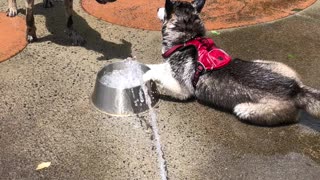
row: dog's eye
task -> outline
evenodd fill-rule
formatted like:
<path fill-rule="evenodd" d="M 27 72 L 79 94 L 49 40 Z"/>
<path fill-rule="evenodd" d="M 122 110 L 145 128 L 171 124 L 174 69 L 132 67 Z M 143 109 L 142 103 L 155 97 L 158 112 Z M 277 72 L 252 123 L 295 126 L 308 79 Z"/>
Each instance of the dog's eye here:
<path fill-rule="evenodd" d="M 157 14 L 158 18 L 162 21 L 164 21 L 166 13 L 165 10 L 165 8 L 159 8 Z"/>

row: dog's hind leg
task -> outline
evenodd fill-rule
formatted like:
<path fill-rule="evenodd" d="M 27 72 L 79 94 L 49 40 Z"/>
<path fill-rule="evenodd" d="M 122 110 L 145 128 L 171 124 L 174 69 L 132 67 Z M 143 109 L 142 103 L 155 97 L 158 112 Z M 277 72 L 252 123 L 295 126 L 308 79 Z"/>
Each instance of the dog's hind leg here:
<path fill-rule="evenodd" d="M 268 99 L 270 100 L 262 100 L 257 103 L 251 103 L 251 102 L 239 104 L 234 107 L 234 113 L 238 118 L 242 120 L 253 124 L 262 125 L 277 125 L 282 124 L 293 123 L 298 121 L 298 110 L 294 103 L 295 102 L 289 101 Z"/>
<path fill-rule="evenodd" d="M 152 80 L 156 82 L 158 86 L 158 88 L 163 91 L 161 91 L 161 94 L 166 95 L 182 100 L 188 99 L 191 95 L 190 93 L 189 93 L 181 87 L 180 83 L 172 76 L 171 71 L 170 65 L 168 63 L 162 63 L 164 64 L 150 65 L 147 66 L 151 69 L 143 75 L 143 81 L 146 82 L 150 80 Z"/>
<path fill-rule="evenodd" d="M 68 36 L 72 39 L 73 45 L 82 45 L 86 42 L 85 41 L 73 28 L 73 0 L 64 0 L 65 9 L 67 21 L 67 29 L 65 31 Z"/>
<path fill-rule="evenodd" d="M 8 5 L 7 16 L 12 17 L 16 16 L 17 14 L 17 9 L 16 0 L 8 0 Z"/>
<path fill-rule="evenodd" d="M 34 0 L 26 0 L 26 21 L 27 27 L 26 38 L 28 42 L 33 42 L 37 40 L 36 32 L 36 28 L 34 18 L 33 7 L 34 9 Z"/>

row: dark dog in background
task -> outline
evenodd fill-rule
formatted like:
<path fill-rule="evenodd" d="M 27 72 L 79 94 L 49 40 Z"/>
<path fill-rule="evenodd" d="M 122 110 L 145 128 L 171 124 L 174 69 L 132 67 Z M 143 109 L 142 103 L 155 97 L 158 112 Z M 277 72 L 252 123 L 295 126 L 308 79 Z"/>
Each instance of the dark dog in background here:
<path fill-rule="evenodd" d="M 117 0 L 96 0 L 97 2 L 101 4 L 105 4 L 109 2 L 115 2 Z"/>
<path fill-rule="evenodd" d="M 198 63 L 197 61 L 198 57 L 197 51 L 193 46 L 188 46 L 172 53 L 172 55 L 166 58 L 164 63 L 155 65 L 149 65 L 151 70 L 144 74 L 144 82 L 152 80 L 165 90 L 165 94 L 182 100 L 194 97 L 200 102 L 232 112 L 240 119 L 247 122 L 259 125 L 274 125 L 298 122 L 299 109 L 303 109 L 315 117 L 320 118 L 320 91 L 304 85 L 295 71 L 282 63 L 276 62 L 258 60 L 252 61 L 246 61 L 238 59 L 234 59 L 226 66 L 218 70 L 206 71 L 199 79 L 195 86 L 192 82 Z M 163 23 L 162 30 L 162 53 L 168 52 L 172 47 L 180 44 L 184 44 L 193 39 L 205 36 L 205 29 L 199 15 L 205 3 L 205 0 L 196 0 L 192 3 L 166 0 L 165 7 L 158 9 L 158 16 Z"/>
<path fill-rule="evenodd" d="M 73 0 L 64 0 L 65 9 L 66 17 L 66 27 L 67 25 L 66 33 L 72 40 L 73 41 L 73 45 L 81 45 L 85 43 L 85 41 L 73 28 L 73 21 L 72 17 L 73 11 Z M 27 27 L 26 38 L 28 42 L 33 42 L 37 40 L 36 32 L 36 28 L 34 20 L 34 0 L 25 0 L 26 8 L 26 23 Z M 8 7 L 7 16 L 12 17 L 16 16 L 17 14 L 17 9 L 16 0 L 8 0 Z M 53 7 L 53 5 L 52 0 L 43 0 L 43 6 L 44 8 L 48 8 Z M 96 1 L 104 5 L 107 2 L 115 1 L 113 0 L 98 0 Z"/>

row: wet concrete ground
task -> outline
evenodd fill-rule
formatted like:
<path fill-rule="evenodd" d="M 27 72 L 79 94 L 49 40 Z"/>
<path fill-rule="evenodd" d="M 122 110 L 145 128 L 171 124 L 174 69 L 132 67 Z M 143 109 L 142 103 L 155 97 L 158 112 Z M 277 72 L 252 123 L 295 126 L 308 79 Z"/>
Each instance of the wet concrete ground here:
<path fill-rule="evenodd" d="M 7 61 L 0 63 L 0 179 L 24 179 L 28 180 L 45 179 L 81 179 L 85 180 L 114 179 L 160 179 L 156 155 L 151 138 L 152 132 L 144 123 L 150 118 L 147 113 L 125 118 L 108 116 L 97 111 L 90 102 L 90 96 L 93 90 L 96 74 L 103 66 L 129 56 L 136 56 L 142 63 L 161 63 L 161 32 L 126 28 L 101 21 L 87 14 L 80 8 L 79 1 L 75 1 L 75 26 L 86 39 L 88 43 L 83 47 L 75 47 L 64 37 L 63 30 L 65 20 L 62 3 L 56 3 L 53 9 L 43 9 L 37 0 L 35 21 L 38 29 L 39 42 L 30 44 L 19 54 Z M 320 179 L 320 121 L 302 113 L 301 122 L 297 124 L 272 128 L 255 126 L 242 123 L 232 115 L 201 105 L 196 102 L 175 102 L 161 100 L 156 109 L 163 148 L 168 168 L 169 179 Z M 306 84 L 320 89 L 320 57 L 319 53 L 320 41 L 320 0 L 315 5 L 291 17 L 269 23 L 241 28 L 222 30 L 219 36 L 211 35 L 219 46 L 229 52 L 232 56 L 250 60 L 255 59 L 265 59 L 283 62 L 294 68 L 302 77 Z M 39 171 L 34 170 L 38 164 L 46 161 L 53 163 L 49 168 Z M 6 10 L 6 2 L 0 1 L 0 11 Z M 19 7 L 23 7 L 23 2 L 19 2 Z"/>

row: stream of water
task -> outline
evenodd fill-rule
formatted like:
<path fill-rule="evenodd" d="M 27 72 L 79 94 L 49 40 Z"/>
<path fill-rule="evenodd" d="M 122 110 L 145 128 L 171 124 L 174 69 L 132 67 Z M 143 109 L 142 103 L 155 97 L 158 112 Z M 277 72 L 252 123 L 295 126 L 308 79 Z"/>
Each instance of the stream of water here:
<path fill-rule="evenodd" d="M 152 106 L 151 105 L 151 98 L 148 94 L 148 90 L 145 84 L 143 84 L 142 89 L 144 92 L 146 99 L 146 103 L 148 104 L 150 117 L 151 117 L 150 122 L 152 129 L 154 137 L 154 141 L 158 158 L 158 160 L 160 171 L 161 179 L 163 180 L 167 180 L 167 172 L 166 163 L 162 149 L 161 143 L 158 126 L 157 121 L 157 116 Z"/>
<path fill-rule="evenodd" d="M 144 73 L 141 69 L 141 67 L 137 61 L 132 60 L 129 58 L 125 61 L 126 65 L 125 69 L 115 70 L 102 76 L 100 82 L 109 87 L 112 87 L 118 89 L 126 89 L 139 86 L 141 85 L 141 89 L 139 93 L 139 97 L 135 100 L 133 104 L 137 106 L 145 101 L 148 105 L 150 118 L 149 122 L 151 126 L 153 134 L 154 139 L 153 139 L 156 150 L 158 163 L 160 172 L 161 180 L 167 180 L 167 172 L 166 163 L 162 149 L 159 132 L 157 121 L 157 116 L 152 106 L 152 101 L 150 95 L 149 95 L 147 86 L 143 82 L 142 78 Z"/>

